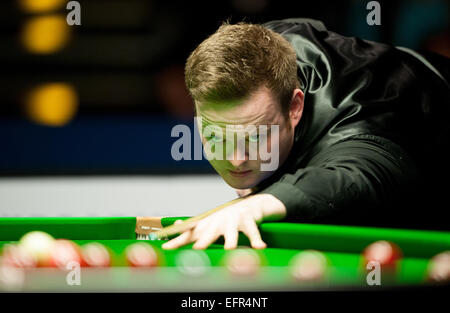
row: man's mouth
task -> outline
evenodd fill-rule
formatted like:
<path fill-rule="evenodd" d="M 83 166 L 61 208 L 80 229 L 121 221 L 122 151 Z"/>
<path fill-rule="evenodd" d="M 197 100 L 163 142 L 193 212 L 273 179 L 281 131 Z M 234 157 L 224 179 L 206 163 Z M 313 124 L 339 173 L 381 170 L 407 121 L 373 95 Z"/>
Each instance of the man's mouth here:
<path fill-rule="evenodd" d="M 229 172 L 232 176 L 237 177 L 243 177 L 251 173 L 253 171 L 249 170 L 241 171 L 237 171 L 229 170 Z"/>

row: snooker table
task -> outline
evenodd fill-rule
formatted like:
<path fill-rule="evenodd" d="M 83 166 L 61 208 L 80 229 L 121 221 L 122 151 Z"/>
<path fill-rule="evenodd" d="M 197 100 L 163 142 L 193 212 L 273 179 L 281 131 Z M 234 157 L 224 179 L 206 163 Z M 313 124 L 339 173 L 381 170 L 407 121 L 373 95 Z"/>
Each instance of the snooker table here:
<path fill-rule="evenodd" d="M 139 241 L 149 243 L 157 250 L 160 257 L 160 266 L 153 268 L 130 268 L 127 264 L 124 252 L 127 246 L 137 241 L 136 234 L 141 228 L 149 232 L 171 225 L 178 219 L 186 219 L 187 217 L 8 217 L 0 219 L 0 250 L 5 244 L 17 242 L 25 233 L 36 230 L 44 231 L 56 238 L 63 238 L 72 240 L 81 246 L 92 241 L 100 242 L 109 248 L 112 256 L 112 266 L 107 268 L 81 268 L 81 285 L 67 285 L 66 280 L 67 271 L 54 268 L 35 268 L 25 270 L 24 282 L 14 288 L 19 291 L 46 292 L 107 291 L 153 292 L 272 291 L 321 290 L 349 288 L 366 289 L 387 286 L 425 286 L 432 284 L 426 280 L 429 261 L 434 255 L 450 249 L 450 232 L 349 226 L 272 222 L 259 224 L 262 237 L 269 247 L 263 250 L 255 250 L 261 258 L 262 264 L 256 275 L 239 277 L 230 275 L 223 263 L 226 255 L 231 252 L 223 249 L 223 240 L 218 241 L 205 250 L 211 265 L 203 274 L 188 278 L 190 283 L 186 284 L 186 273 L 182 273 L 176 266 L 176 257 L 183 249 L 191 249 L 192 244 L 175 250 L 162 250 L 161 246 L 164 240 L 152 241 Z M 366 246 L 377 240 L 388 240 L 398 245 L 403 255 L 393 279 L 381 282 L 381 286 L 369 286 L 366 281 L 367 271 L 362 265 L 361 253 Z M 296 254 L 307 249 L 318 250 L 325 254 L 330 265 L 327 278 L 316 282 L 299 282 L 292 278 L 289 271 L 289 263 Z M 240 234 L 239 246 L 249 246 L 247 238 Z M 9 291 L 7 287 L 0 280 L 0 290 Z"/>

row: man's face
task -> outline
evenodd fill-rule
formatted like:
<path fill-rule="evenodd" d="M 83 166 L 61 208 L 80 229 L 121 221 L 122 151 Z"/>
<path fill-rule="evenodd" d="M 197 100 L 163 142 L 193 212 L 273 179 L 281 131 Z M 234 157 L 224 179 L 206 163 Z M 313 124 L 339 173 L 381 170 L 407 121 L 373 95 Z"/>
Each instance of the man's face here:
<path fill-rule="evenodd" d="M 208 103 L 196 104 L 198 122 L 202 122 L 198 127 L 200 131 L 205 151 L 217 150 L 219 146 L 223 149 L 223 158 L 210 159 L 210 163 L 223 179 L 232 187 L 238 189 L 246 189 L 254 187 L 275 172 L 276 168 L 285 161 L 292 147 L 294 135 L 294 128 L 298 122 L 293 121 L 284 114 L 279 103 L 268 88 L 261 87 L 247 99 L 241 101 Z M 268 167 L 268 163 L 278 165 L 274 168 Z M 278 125 L 278 133 L 270 130 L 274 130 Z M 237 138 L 241 138 L 241 144 L 239 144 Z M 266 126 L 267 132 L 263 131 Z"/>

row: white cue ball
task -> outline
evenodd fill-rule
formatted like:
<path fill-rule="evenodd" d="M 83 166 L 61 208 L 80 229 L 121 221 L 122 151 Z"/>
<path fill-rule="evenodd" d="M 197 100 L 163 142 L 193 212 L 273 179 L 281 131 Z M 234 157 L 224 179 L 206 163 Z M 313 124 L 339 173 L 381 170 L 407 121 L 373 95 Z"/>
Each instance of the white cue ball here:
<path fill-rule="evenodd" d="M 50 235 L 44 232 L 40 231 L 33 231 L 24 235 L 19 241 L 19 245 L 29 253 L 35 257 L 40 265 L 45 265 L 49 259 L 52 250 L 55 244 L 55 239 Z"/>

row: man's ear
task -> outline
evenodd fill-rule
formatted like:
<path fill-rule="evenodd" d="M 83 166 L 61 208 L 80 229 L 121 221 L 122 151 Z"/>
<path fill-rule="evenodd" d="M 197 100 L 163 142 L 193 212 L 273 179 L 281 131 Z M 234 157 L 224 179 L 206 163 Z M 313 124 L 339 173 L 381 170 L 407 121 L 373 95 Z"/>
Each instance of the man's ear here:
<path fill-rule="evenodd" d="M 298 124 L 302 116 L 304 105 L 304 94 L 301 90 L 297 88 L 293 92 L 289 110 L 289 118 L 292 128 L 295 128 Z"/>

